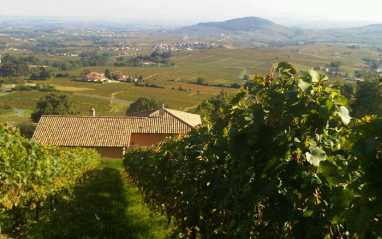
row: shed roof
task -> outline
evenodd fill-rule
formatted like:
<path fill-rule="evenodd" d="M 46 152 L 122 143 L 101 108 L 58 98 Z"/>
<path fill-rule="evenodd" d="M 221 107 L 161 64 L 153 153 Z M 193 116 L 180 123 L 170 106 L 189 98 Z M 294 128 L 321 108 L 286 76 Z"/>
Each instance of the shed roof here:
<path fill-rule="evenodd" d="M 48 143 L 61 146 L 99 147 L 128 147 L 130 143 L 130 135 L 139 133 L 146 134 L 177 134 L 186 133 L 194 126 L 201 124 L 200 116 L 193 114 L 172 110 L 162 108 L 154 111 L 141 112 L 140 114 L 119 117 L 113 116 L 76 116 L 46 115 L 42 116 L 33 135 L 32 139 L 36 141 L 44 144 Z"/>

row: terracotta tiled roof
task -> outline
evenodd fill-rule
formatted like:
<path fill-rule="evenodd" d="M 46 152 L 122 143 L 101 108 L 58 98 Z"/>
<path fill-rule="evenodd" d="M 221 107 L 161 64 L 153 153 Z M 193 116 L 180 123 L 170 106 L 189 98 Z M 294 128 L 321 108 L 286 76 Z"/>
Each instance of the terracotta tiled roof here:
<path fill-rule="evenodd" d="M 187 124 L 193 127 L 202 124 L 200 115 L 189 113 L 181 111 L 178 111 L 170 109 L 163 109 L 166 111 Z"/>
<path fill-rule="evenodd" d="M 61 146 L 103 147 L 128 147 L 130 143 L 130 136 L 135 133 L 154 134 L 177 134 L 186 133 L 200 122 L 200 116 L 187 113 L 183 114 L 178 111 L 158 109 L 160 110 L 141 112 L 141 116 L 128 116 L 124 117 L 102 116 L 66 116 L 48 115 L 42 116 L 34 133 L 32 139 L 36 141 L 44 144 L 48 143 Z M 199 117 L 199 121 L 196 118 Z"/>
<path fill-rule="evenodd" d="M 160 109 L 134 113 L 128 115 L 128 116 L 139 117 L 157 117 L 164 113 L 170 114 L 171 115 L 182 121 L 192 127 L 196 126 L 201 124 L 201 119 L 199 115 L 170 109 L 164 108 L 160 108 Z"/>
<path fill-rule="evenodd" d="M 103 117 L 81 116 L 63 116 L 45 115 L 47 116 L 42 116 L 34 133 L 32 139 L 36 141 L 44 144 L 48 143 L 61 146 L 76 146 L 89 147 L 93 146 L 104 147 L 128 147 L 130 136 L 128 117 Z"/>
<path fill-rule="evenodd" d="M 157 110 L 152 110 L 141 112 L 139 112 L 128 114 L 129 117 L 150 117 L 150 116 L 155 114 L 156 113 L 160 114 L 159 113 L 159 109 L 155 109 Z"/>

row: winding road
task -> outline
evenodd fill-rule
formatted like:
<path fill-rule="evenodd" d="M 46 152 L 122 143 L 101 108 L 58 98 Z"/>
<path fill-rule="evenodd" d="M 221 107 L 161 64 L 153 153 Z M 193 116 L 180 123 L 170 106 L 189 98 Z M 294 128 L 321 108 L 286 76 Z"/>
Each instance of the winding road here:
<path fill-rule="evenodd" d="M 2 93 L 0 93 L 0 97 L 1 96 L 8 94 L 12 92 L 12 89 L 11 88 L 7 88 L 1 87 L 2 88 L 0 89 L 5 91 Z"/>

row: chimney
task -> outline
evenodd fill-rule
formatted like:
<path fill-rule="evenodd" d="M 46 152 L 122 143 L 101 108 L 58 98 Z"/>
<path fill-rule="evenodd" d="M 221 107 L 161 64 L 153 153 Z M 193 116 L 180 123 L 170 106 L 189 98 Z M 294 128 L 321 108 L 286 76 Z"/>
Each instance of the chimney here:
<path fill-rule="evenodd" d="M 95 114 L 95 110 L 92 106 L 89 111 L 89 116 L 93 116 L 94 118 Z"/>

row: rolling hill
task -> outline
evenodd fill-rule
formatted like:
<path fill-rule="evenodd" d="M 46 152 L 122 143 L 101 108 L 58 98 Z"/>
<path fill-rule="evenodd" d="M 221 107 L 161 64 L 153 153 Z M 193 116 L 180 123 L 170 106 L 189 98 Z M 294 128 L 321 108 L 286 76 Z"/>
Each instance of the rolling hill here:
<path fill-rule="evenodd" d="M 200 23 L 196 25 L 182 28 L 172 33 L 174 35 L 184 38 L 202 38 L 207 39 L 211 38 L 213 39 L 226 38 L 236 40 L 246 40 L 262 42 L 277 41 L 290 41 L 296 34 L 297 29 L 289 28 L 272 22 L 268 20 L 256 17 L 246 17 L 237 19 L 229 20 L 222 22 L 214 22 Z"/>
<path fill-rule="evenodd" d="M 168 38 L 207 39 L 227 39 L 248 41 L 252 42 L 275 43 L 312 42 L 321 43 L 337 42 L 356 43 L 382 43 L 382 24 L 375 24 L 361 27 L 325 29 L 302 29 L 283 26 L 263 18 L 255 17 L 245 17 L 221 22 L 210 22 L 200 23 L 196 25 L 184 27 L 174 31 L 165 33 L 162 37 Z"/>

